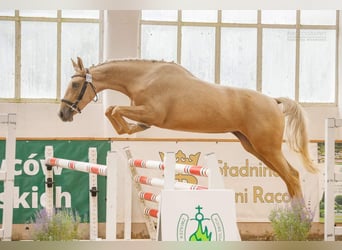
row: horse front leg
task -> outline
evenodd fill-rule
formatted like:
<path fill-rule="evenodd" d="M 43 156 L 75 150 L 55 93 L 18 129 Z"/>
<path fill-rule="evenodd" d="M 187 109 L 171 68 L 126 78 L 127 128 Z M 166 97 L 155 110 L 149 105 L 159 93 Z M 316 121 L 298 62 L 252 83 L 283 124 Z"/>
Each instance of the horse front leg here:
<path fill-rule="evenodd" d="M 108 107 L 105 113 L 106 116 L 112 125 L 116 132 L 120 135 L 125 133 L 123 128 L 122 127 L 112 115 L 112 112 L 115 107 L 116 106 L 112 106 Z"/>
<path fill-rule="evenodd" d="M 143 123 L 129 123 L 122 117 L 126 117 L 130 119 L 138 121 L 140 120 L 144 120 L 143 114 L 146 113 L 143 107 L 141 106 L 121 107 L 123 106 L 112 106 L 108 107 L 105 114 L 106 116 L 109 120 L 116 131 L 119 135 L 124 134 L 131 134 L 145 130 L 151 127 Z"/>

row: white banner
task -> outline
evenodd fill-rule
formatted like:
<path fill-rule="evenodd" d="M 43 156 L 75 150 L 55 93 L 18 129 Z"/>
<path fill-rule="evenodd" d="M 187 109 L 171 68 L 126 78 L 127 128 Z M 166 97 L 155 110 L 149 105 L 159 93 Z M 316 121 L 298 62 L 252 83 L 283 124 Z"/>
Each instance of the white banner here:
<path fill-rule="evenodd" d="M 267 167 L 259 160 L 244 150 L 239 142 L 203 142 L 137 141 L 114 141 L 111 148 L 121 153 L 120 164 L 127 164 L 123 148 L 129 146 L 134 159 L 153 160 L 162 160 L 164 152 L 175 152 L 177 163 L 183 163 L 191 165 L 200 165 L 205 166 L 205 155 L 214 152 L 218 160 L 218 165 L 225 182 L 225 188 L 234 190 L 236 194 L 235 198 L 237 213 L 237 218 L 239 222 L 262 222 L 269 221 L 268 218 L 270 211 L 278 206 L 285 206 L 290 200 L 286 186 L 280 177 L 274 172 Z M 284 143 L 283 151 L 289 163 L 297 169 L 300 173 L 305 201 L 311 210 L 315 212 L 315 216 L 314 220 L 318 222 L 319 202 L 322 193 L 320 186 L 320 175 L 313 175 L 309 173 L 301 167 L 301 162 L 297 154 L 290 151 Z M 196 177 L 183 174 L 176 176 L 179 180 L 206 185 L 207 181 L 205 177 Z M 133 222 L 139 222 L 144 221 L 137 199 L 133 198 Z M 163 177 L 162 172 L 158 170 L 138 169 L 138 174 L 143 175 L 161 178 Z M 310 146 L 310 152 L 313 159 L 317 160 L 317 144 L 313 142 Z M 152 187 L 142 187 L 147 191 L 160 193 L 160 190 Z M 122 208 L 119 208 L 119 218 L 123 213 Z M 123 194 L 119 193 L 119 199 L 123 199 Z M 137 197 L 134 192 L 133 197 Z"/>
<path fill-rule="evenodd" d="M 234 203 L 234 192 L 231 190 L 225 190 L 219 189 L 217 190 L 176 191 L 168 190 L 163 190 L 160 207 L 160 240 L 165 241 L 241 241 L 236 221 L 236 213 Z M 222 201 L 226 201 L 226 205 L 222 205 Z"/>

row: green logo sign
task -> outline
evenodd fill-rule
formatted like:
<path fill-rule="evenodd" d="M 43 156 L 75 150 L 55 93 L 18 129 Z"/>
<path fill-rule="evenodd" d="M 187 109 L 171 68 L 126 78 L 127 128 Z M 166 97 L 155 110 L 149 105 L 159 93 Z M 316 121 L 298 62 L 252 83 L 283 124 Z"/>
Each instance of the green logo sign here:
<path fill-rule="evenodd" d="M 181 214 L 178 220 L 177 229 L 177 240 L 180 241 L 224 241 L 225 237 L 224 226 L 220 217 L 218 213 L 213 213 L 209 218 L 205 217 L 204 213 L 202 212 L 203 208 L 199 205 L 194 209 L 198 210 L 194 217 L 190 219 L 190 215 L 183 213 Z"/>
<path fill-rule="evenodd" d="M 13 224 L 23 224 L 29 222 L 34 216 L 36 211 L 45 207 L 45 172 L 46 172 L 44 151 L 46 145 L 52 145 L 54 149 L 54 156 L 61 158 L 88 162 L 88 151 L 89 147 L 97 147 L 97 158 L 99 164 L 106 164 L 106 155 L 110 148 L 110 143 L 106 140 L 102 141 L 78 140 L 73 141 L 67 140 L 35 140 L 29 141 L 17 140 L 16 145 L 15 176 L 15 184 L 13 198 L 14 215 Z M 83 173 L 60 168 L 54 168 L 54 195 L 55 207 L 59 208 L 62 207 L 71 208 L 76 211 L 85 221 L 89 221 L 89 174 Z M 105 215 L 106 179 L 102 176 L 98 176 L 99 202 L 99 222 L 105 222 Z M 2 168 L 5 163 L 5 141 L 0 140 L 0 167 Z M 2 221 L 3 207 L 4 187 L 3 182 L 0 182 L 0 222 Z"/>

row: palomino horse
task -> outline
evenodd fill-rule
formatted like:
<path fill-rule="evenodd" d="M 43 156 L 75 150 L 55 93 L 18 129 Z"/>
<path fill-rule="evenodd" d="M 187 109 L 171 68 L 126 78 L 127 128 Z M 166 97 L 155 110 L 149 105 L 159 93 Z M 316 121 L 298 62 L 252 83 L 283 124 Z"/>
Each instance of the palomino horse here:
<path fill-rule="evenodd" d="M 251 90 L 223 86 L 205 82 L 197 78 L 181 66 L 175 63 L 145 60 L 114 60 L 94 66 L 88 69 L 83 66 L 83 61 L 79 57 L 76 63 L 72 61 L 76 73 L 72 77 L 61 104 L 59 115 L 63 121 L 72 121 L 75 114 L 80 113 L 83 108 L 96 97 L 97 93 L 105 89 L 119 91 L 131 98 L 131 106 L 109 106 L 105 114 L 118 134 L 130 134 L 145 130 L 152 126 L 169 129 L 194 132 L 215 133 L 232 132 L 241 142 L 244 148 L 263 162 L 271 169 L 278 173 L 285 182 L 289 193 L 292 198 L 303 199 L 298 171 L 293 168 L 285 158 L 281 150 L 286 116 L 286 133 L 287 141 L 291 149 L 300 154 L 304 165 L 309 172 L 315 173 L 317 170 L 310 159 L 308 151 L 308 141 L 304 115 L 300 106 L 294 101 L 287 98 L 272 98 Z M 125 118 L 130 119 L 138 123 L 128 123 Z"/>

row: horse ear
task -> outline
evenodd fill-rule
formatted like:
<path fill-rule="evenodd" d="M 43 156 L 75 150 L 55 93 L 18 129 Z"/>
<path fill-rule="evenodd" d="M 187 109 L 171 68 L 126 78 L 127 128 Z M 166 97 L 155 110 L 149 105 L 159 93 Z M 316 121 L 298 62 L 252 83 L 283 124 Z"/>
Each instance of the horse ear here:
<path fill-rule="evenodd" d="M 73 67 L 75 71 L 80 71 L 80 68 L 79 67 L 73 59 L 71 59 Z"/>
<path fill-rule="evenodd" d="M 79 69 L 83 72 L 84 70 L 85 72 L 85 68 L 84 68 L 82 59 L 79 57 L 77 57 L 77 61 Z"/>

